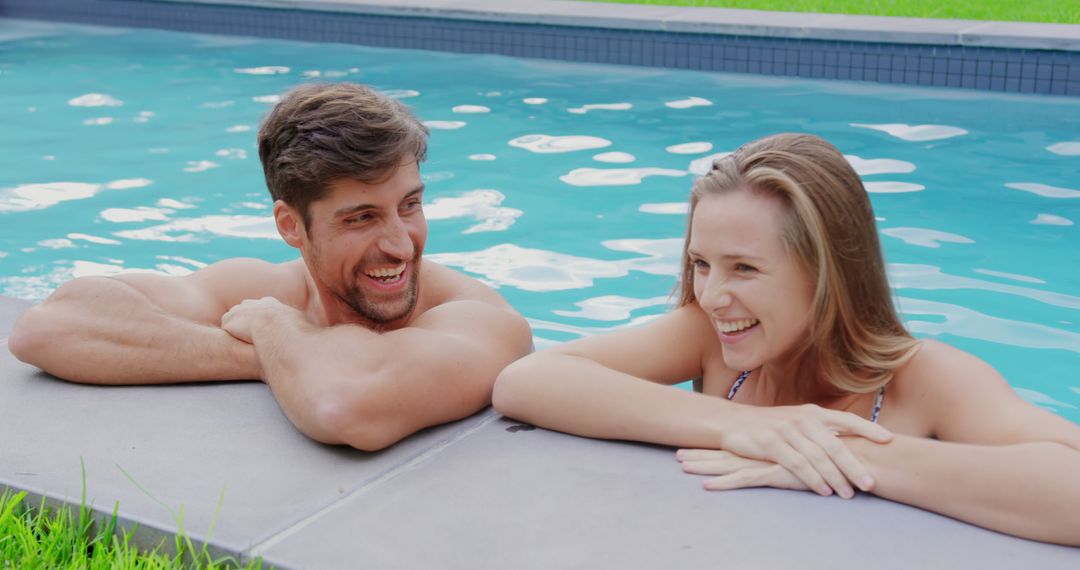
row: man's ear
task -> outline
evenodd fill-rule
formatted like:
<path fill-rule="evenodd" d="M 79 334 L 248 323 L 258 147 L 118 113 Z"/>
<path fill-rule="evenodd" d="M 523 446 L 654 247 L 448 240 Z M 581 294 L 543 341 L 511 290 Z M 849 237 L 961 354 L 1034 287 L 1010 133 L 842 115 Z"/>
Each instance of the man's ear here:
<path fill-rule="evenodd" d="M 286 243 L 295 248 L 300 248 L 306 233 L 303 217 L 296 209 L 281 200 L 275 200 L 273 207 L 273 213 L 278 232 Z"/>

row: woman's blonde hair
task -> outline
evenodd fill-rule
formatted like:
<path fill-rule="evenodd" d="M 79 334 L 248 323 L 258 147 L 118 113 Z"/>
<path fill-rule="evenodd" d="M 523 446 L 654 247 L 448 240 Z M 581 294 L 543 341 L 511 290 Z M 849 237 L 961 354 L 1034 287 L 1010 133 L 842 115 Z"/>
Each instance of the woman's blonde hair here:
<path fill-rule="evenodd" d="M 871 205 L 861 180 L 841 153 L 827 141 L 812 135 L 787 133 L 770 136 L 747 143 L 728 156 L 716 160 L 711 171 L 695 182 L 690 199 L 690 218 L 683 252 L 679 306 L 695 303 L 693 266 L 687 253 L 694 212 L 702 197 L 738 191 L 748 191 L 777 197 L 784 202 L 786 213 L 782 239 L 789 254 L 815 284 L 807 335 L 793 351 L 803 370 L 815 372 L 802 377 L 818 386 L 831 386 L 844 392 L 867 393 L 877 390 L 892 378 L 893 371 L 912 357 L 918 342 L 905 330 L 894 308 Z M 798 393 L 807 394 L 813 387 L 800 382 Z"/>

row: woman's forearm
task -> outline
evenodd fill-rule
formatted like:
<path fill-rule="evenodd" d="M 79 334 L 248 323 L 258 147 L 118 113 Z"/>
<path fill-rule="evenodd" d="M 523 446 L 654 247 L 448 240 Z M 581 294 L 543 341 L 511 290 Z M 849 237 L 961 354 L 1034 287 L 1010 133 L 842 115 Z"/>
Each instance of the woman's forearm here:
<path fill-rule="evenodd" d="M 848 444 L 871 470 L 877 482 L 874 493 L 885 498 L 919 507 L 991 529 L 1025 538 L 1076 546 L 1080 545 L 1080 518 L 1076 515 L 1080 504 L 1080 451 L 1051 441 L 997 446 L 974 445 L 903 436 L 898 436 L 889 444 L 875 444 L 861 439 L 849 439 Z"/>
<path fill-rule="evenodd" d="M 603 366 L 586 358 L 547 351 L 524 358 L 507 367 L 496 382 L 493 397 L 494 406 L 504 415 L 539 426 L 588 437 L 641 441 L 673 446 L 715 448 L 719 446 L 726 409 L 735 406 L 727 401 L 639 379 Z"/>

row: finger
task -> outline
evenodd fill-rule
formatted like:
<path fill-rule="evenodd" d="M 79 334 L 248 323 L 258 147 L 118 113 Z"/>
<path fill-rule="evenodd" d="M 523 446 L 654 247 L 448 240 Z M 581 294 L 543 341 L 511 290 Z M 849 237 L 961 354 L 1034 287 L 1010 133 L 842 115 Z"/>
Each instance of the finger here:
<path fill-rule="evenodd" d="M 788 471 L 779 465 L 770 465 L 772 466 L 748 469 L 706 480 L 703 485 L 706 490 L 730 490 L 744 488 L 767 487 L 805 489 L 801 482 Z"/>
<path fill-rule="evenodd" d="M 722 458 L 733 454 L 724 450 L 700 449 L 679 449 L 675 455 L 677 460 L 682 461 L 689 461 L 704 460 Z"/>
<path fill-rule="evenodd" d="M 860 490 L 867 492 L 874 488 L 875 481 L 866 467 L 836 435 L 826 431 L 819 426 L 815 426 L 805 430 L 806 435 L 825 451 L 831 460 L 849 482 L 854 483 Z"/>
<path fill-rule="evenodd" d="M 824 448 L 806 435 L 805 431 L 813 431 L 817 426 L 816 422 L 802 422 L 799 427 L 785 434 L 793 448 L 809 460 L 812 466 L 824 479 L 827 484 L 839 495 L 843 498 L 850 498 L 854 495 L 854 491 L 845 476 L 834 462 L 832 458 Z M 825 431 L 825 436 L 835 438 Z M 825 430 L 817 428 L 821 431 Z"/>
<path fill-rule="evenodd" d="M 767 467 L 775 464 L 734 456 L 728 458 L 696 461 L 686 461 L 682 463 L 683 470 L 687 473 L 703 475 L 723 475 L 744 469 Z"/>
<path fill-rule="evenodd" d="M 893 433 L 881 426 L 848 412 L 841 412 L 833 410 L 822 410 L 827 413 L 824 418 L 824 423 L 840 435 L 856 435 L 880 443 L 887 443 L 893 439 Z"/>
<path fill-rule="evenodd" d="M 765 445 L 770 457 L 774 458 L 775 462 L 784 467 L 800 480 L 807 488 L 823 496 L 830 496 L 833 490 L 818 471 L 814 467 L 808 458 L 794 448 L 784 439 L 778 437 Z"/>

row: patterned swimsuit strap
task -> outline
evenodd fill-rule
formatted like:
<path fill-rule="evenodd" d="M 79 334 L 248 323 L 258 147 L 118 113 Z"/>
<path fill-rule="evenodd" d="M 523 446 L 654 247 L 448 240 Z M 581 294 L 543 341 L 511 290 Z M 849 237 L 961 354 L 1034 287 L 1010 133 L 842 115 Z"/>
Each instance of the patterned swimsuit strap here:
<path fill-rule="evenodd" d="M 871 423 L 877 423 L 883 404 L 885 392 L 885 386 L 882 386 L 875 399 L 870 419 Z M 752 371 L 743 371 L 739 375 L 727 394 L 727 399 L 731 400 L 735 395 Z"/>
<path fill-rule="evenodd" d="M 750 375 L 751 371 L 743 371 L 737 378 L 735 382 L 730 389 L 727 395 L 727 399 L 730 400 L 732 399 L 748 376 Z"/>

